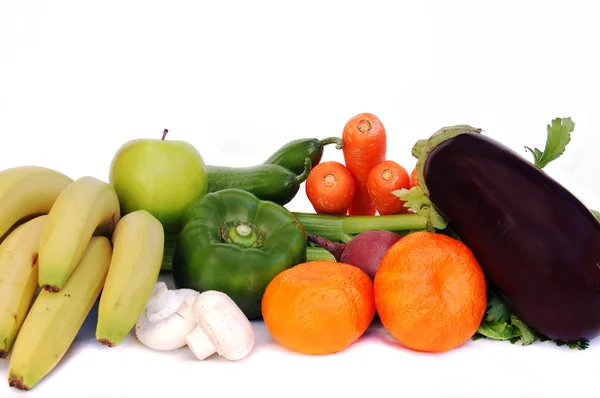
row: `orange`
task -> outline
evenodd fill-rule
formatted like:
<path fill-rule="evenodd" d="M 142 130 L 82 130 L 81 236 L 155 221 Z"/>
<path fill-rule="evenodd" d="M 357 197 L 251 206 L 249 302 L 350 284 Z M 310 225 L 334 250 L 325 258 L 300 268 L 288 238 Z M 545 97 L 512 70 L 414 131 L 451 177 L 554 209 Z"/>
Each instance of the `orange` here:
<path fill-rule="evenodd" d="M 482 269 L 470 249 L 460 241 L 444 235 L 431 232 L 415 232 L 405 236 L 388 249 L 381 261 L 374 279 L 375 304 L 378 314 L 385 329 L 403 345 L 414 350 L 428 352 L 444 352 L 460 346 L 472 337 L 478 328 L 486 310 L 486 282 Z"/>
<path fill-rule="evenodd" d="M 262 300 L 262 314 L 266 327 L 277 342 L 290 350 L 309 355 L 323 355 L 335 353 L 344 350 L 361 337 L 367 329 L 374 317 L 375 307 L 372 281 L 367 274 L 358 268 L 348 264 L 324 260 L 301 263 L 280 273 L 268 284 Z"/>

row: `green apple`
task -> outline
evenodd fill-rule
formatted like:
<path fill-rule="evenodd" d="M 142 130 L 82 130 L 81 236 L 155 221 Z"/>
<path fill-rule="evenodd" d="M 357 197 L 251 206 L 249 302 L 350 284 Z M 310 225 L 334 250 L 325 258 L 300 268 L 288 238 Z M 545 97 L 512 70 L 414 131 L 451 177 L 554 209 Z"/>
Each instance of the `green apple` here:
<path fill-rule="evenodd" d="M 167 130 L 165 130 L 162 139 L 137 139 L 126 142 L 116 153 L 111 163 L 109 179 L 119 198 L 122 215 L 141 209 L 146 210 L 157 218 L 163 225 L 166 233 L 178 233 L 182 227 L 179 222 L 182 213 L 191 202 L 204 196 L 208 188 L 208 180 L 206 166 L 202 157 L 198 150 L 187 141 L 165 140 Z"/>

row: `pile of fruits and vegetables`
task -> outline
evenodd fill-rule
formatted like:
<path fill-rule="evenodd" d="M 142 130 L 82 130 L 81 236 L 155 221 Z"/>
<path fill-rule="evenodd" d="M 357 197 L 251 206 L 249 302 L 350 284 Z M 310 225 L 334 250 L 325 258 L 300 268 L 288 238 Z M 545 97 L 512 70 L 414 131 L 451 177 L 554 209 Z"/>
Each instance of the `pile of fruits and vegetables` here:
<path fill-rule="evenodd" d="M 564 153 L 576 124 L 569 118 L 556 118 L 548 125 L 545 149 L 525 147 L 533 159 L 521 156 L 468 124 L 445 127 L 409 147 L 416 163 L 404 166 L 387 156 L 387 131 L 376 114 L 362 113 L 349 119 L 337 137 L 299 138 L 283 145 L 267 159 L 245 167 L 205 164 L 200 152 L 189 143 L 170 139 L 165 129 L 162 138 L 133 140 L 120 147 L 111 162 L 109 182 L 89 176 L 76 179 L 42 166 L 22 166 L 0 171 L 0 356 L 8 362 L 8 385 L 25 391 L 34 387 L 58 366 L 97 301 L 97 343 L 116 349 L 130 333 L 150 350 L 169 351 L 187 347 L 199 361 L 219 356 L 236 362 L 250 357 L 255 344 L 252 320 L 262 320 L 276 342 L 289 350 L 308 355 L 327 355 L 342 351 L 357 341 L 374 322 L 379 322 L 404 348 L 433 354 L 458 349 L 469 340 L 486 338 L 527 345 L 543 341 L 582 350 L 600 333 L 600 225 L 597 214 L 541 169 Z M 305 195 L 315 211 L 293 212 L 287 205 L 299 194 Z M 326 151 L 342 151 L 343 161 L 327 160 Z M 173 277 L 174 289 L 159 281 L 160 273 Z"/>

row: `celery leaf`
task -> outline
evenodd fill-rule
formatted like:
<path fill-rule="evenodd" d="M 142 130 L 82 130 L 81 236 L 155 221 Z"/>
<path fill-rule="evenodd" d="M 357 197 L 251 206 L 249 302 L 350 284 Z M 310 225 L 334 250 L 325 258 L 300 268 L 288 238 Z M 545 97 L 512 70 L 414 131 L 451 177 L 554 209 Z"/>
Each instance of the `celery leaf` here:
<path fill-rule="evenodd" d="M 541 169 L 548 165 L 552 161 L 560 157 L 564 152 L 571 139 L 571 134 L 574 130 L 575 124 L 570 118 L 554 118 L 547 127 L 547 139 L 544 150 L 543 152 L 537 148 L 532 149 L 526 146 L 524 148 L 533 154 L 535 166 Z"/>
<path fill-rule="evenodd" d="M 510 318 L 512 314 L 512 311 L 506 303 L 501 299 L 497 296 L 493 296 L 492 298 L 488 300 L 487 306 L 488 306 L 486 313 L 485 320 L 486 322 L 495 323 L 506 323 Z"/>
<path fill-rule="evenodd" d="M 510 318 L 511 324 L 517 328 L 518 328 L 523 345 L 528 345 L 533 343 L 537 338 L 535 333 L 521 320 L 515 315 L 512 315 Z"/>
<path fill-rule="evenodd" d="M 538 333 L 533 330 L 515 314 L 508 304 L 501 297 L 488 289 L 488 298 L 486 311 L 484 316 L 477 331 L 471 339 L 476 340 L 483 338 L 508 341 L 512 344 L 514 344 L 520 341 L 522 345 L 527 345 L 532 344 L 537 341 L 542 342 L 550 341 L 559 346 L 565 345 L 572 349 L 584 350 L 589 347 L 589 342 L 584 340 L 569 342 L 565 342 L 557 340 L 552 340 L 542 334 Z"/>
<path fill-rule="evenodd" d="M 520 337 L 520 334 L 518 329 L 506 323 L 494 323 L 483 321 L 478 328 L 477 332 L 473 338 L 474 340 L 479 339 L 483 337 L 492 339 L 497 340 L 509 340 Z"/>
<path fill-rule="evenodd" d="M 419 186 L 415 186 L 409 190 L 403 189 L 393 191 L 392 193 L 400 198 L 404 202 L 404 207 L 426 218 L 427 218 L 430 228 L 441 230 L 445 229 L 447 226 L 447 222 L 438 212 Z"/>
<path fill-rule="evenodd" d="M 561 346 L 566 345 L 571 349 L 586 350 L 589 346 L 589 341 L 587 340 L 581 340 L 572 342 L 557 341 L 555 342 L 557 346 Z"/>

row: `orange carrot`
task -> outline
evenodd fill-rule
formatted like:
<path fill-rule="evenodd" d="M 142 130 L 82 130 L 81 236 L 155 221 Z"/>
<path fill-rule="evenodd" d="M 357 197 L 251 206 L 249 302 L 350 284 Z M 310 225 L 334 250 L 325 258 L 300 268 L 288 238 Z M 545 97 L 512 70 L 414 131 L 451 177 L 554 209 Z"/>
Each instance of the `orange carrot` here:
<path fill-rule="evenodd" d="M 418 176 L 416 166 L 412 171 L 410 175 L 410 188 L 412 188 L 416 186 L 419 186 Z"/>
<path fill-rule="evenodd" d="M 322 214 L 345 215 L 352 200 L 355 192 L 355 182 L 351 174 L 343 164 L 335 161 L 329 161 L 318 164 L 311 170 L 305 184 L 306 194 L 313 207 L 317 213 Z"/>
<path fill-rule="evenodd" d="M 356 187 L 354 198 L 350 205 L 348 213 L 351 215 L 375 215 L 376 210 L 368 193 L 367 184 L 368 173 L 375 165 L 385 160 L 387 145 L 387 140 L 385 128 L 377 116 L 370 113 L 361 113 L 351 118 L 346 124 L 344 128 L 342 137 L 344 145 L 343 150 L 344 161 L 346 166 L 355 179 Z"/>
<path fill-rule="evenodd" d="M 378 164 L 371 169 L 368 176 L 367 185 L 369 194 L 375 207 L 380 215 L 405 213 L 409 210 L 403 206 L 404 202 L 391 192 L 401 189 L 409 189 L 410 183 L 409 176 L 407 170 L 397 163 L 391 160 L 386 160 Z"/>

